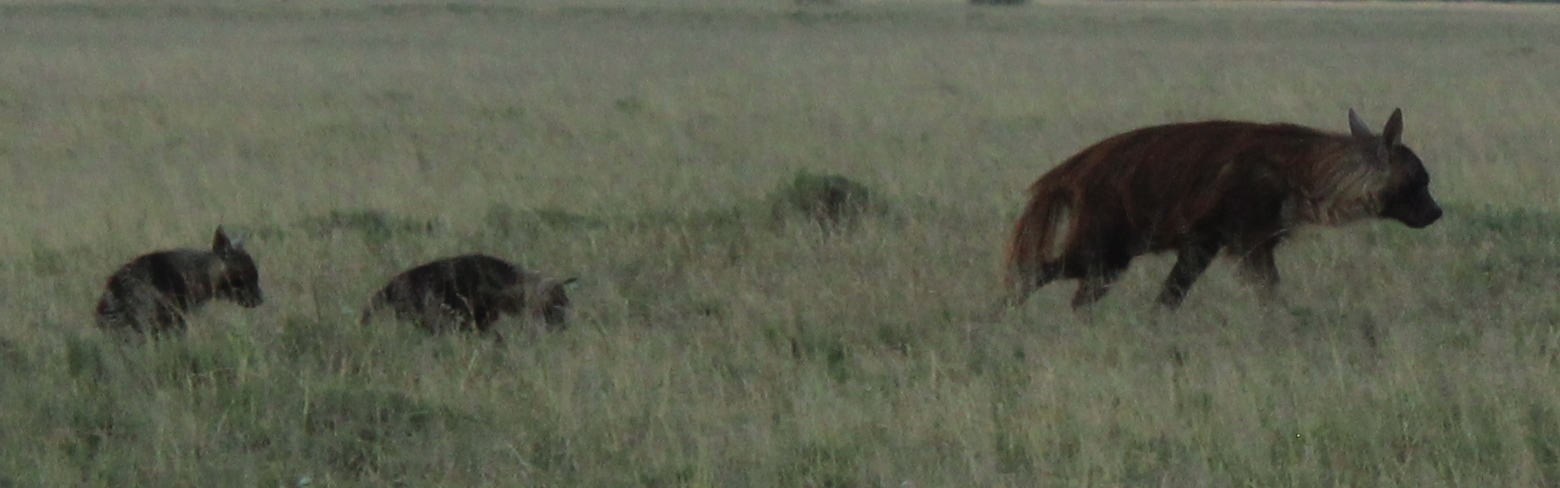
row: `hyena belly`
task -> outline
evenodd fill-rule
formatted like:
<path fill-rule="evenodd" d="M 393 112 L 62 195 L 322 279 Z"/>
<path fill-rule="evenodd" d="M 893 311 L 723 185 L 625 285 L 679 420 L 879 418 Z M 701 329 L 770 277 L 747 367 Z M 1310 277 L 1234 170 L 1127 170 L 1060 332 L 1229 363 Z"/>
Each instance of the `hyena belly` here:
<path fill-rule="evenodd" d="M 470 330 L 482 329 L 481 324 L 476 319 L 479 315 L 462 295 L 439 287 L 432 289 L 419 290 L 397 302 L 396 313 L 399 319 L 413 322 L 422 328 L 435 332 Z"/>
<path fill-rule="evenodd" d="M 396 320 L 409 322 L 432 332 L 464 330 L 483 330 L 497 319 L 497 310 L 488 304 L 481 290 L 463 290 L 452 281 L 433 279 L 422 281 L 400 280 L 380 291 L 368 313 L 387 308 L 391 311 Z M 365 323 L 369 317 L 365 314 Z"/>

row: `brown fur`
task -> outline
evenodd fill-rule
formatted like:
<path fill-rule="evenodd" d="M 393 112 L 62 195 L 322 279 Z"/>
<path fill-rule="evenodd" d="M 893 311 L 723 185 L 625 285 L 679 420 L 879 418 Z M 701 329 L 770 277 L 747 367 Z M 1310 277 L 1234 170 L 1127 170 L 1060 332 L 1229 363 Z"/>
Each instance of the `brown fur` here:
<path fill-rule="evenodd" d="M 1382 134 L 1373 134 L 1351 109 L 1348 135 L 1290 124 L 1228 121 L 1204 121 L 1146 127 L 1110 137 L 1074 155 L 1032 183 L 1028 205 L 1015 224 L 1007 252 L 1008 304 L 1019 305 L 1035 290 L 1056 279 L 1081 280 L 1071 305 L 1076 309 L 1099 300 L 1135 256 L 1174 250 L 1179 257 L 1157 300 L 1171 308 L 1178 306 L 1192 284 L 1222 250 L 1239 258 L 1243 276 L 1260 288 L 1264 297 L 1273 297 L 1279 278 L 1272 252 L 1294 227 L 1303 224 L 1339 225 L 1368 218 L 1392 218 L 1418 229 L 1438 220 L 1442 211 L 1428 192 L 1429 176 L 1415 153 L 1401 143 L 1401 110 L 1394 111 Z"/>
<path fill-rule="evenodd" d="M 565 289 L 576 281 L 574 277 L 562 280 L 547 279 L 501 259 L 481 254 L 468 254 L 433 261 L 409 269 L 394 277 L 371 297 L 361 317 L 361 323 L 367 325 L 378 310 L 390 308 L 398 320 L 409 321 L 430 332 L 458 330 L 473 330 L 498 335 L 490 329 L 502 314 L 519 315 L 528 314 L 542 318 L 552 329 L 564 326 L 566 308 L 571 304 Z"/>
<path fill-rule="evenodd" d="M 181 333 L 185 327 L 185 314 L 216 298 L 231 300 L 247 308 L 257 307 L 264 302 L 257 266 L 238 240 L 230 240 L 219 226 L 216 230 L 211 250 L 181 249 L 159 251 L 138 256 L 124 265 L 110 276 L 95 311 L 97 325 L 104 330 L 155 333 Z"/>

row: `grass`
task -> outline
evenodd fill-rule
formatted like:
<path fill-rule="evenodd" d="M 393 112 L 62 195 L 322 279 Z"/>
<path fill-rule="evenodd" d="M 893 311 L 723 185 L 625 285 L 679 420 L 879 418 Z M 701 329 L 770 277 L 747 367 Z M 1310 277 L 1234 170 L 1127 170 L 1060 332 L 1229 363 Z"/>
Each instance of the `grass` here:
<path fill-rule="evenodd" d="M 0 242 L 0 486 L 1551 486 L 1560 482 L 1560 248 L 1554 128 L 1560 125 L 1558 14 L 1544 9 L 1079 3 L 977 9 L 956 1 L 799 7 L 787 2 L 707 4 L 669 5 L 286 3 L 4 3 L 0 18 Z M 1020 310 L 994 322 L 981 318 L 995 296 L 1001 244 L 1029 181 L 1088 142 L 1143 124 L 1211 117 L 1291 121 L 1343 130 L 1351 106 L 1375 126 L 1403 106 L 1407 141 L 1426 161 L 1448 216 L 1423 232 L 1388 223 L 1310 230 L 1279 252 L 1286 307 L 1264 312 L 1220 263 L 1193 290 L 1180 314 L 1156 317 L 1149 305 L 1170 259 L 1140 259 L 1091 317 L 1065 312 L 1071 285 L 1051 285 Z M 571 329 L 556 334 L 510 319 L 504 345 L 466 336 L 428 337 L 408 327 L 355 325 L 358 306 L 392 274 L 422 261 L 472 250 L 508 257 L 543 272 L 581 276 Z M 92 329 L 90 312 L 107 274 L 132 256 L 158 248 L 204 245 L 217 223 L 247 234 L 269 301 L 254 311 L 217 303 L 196 315 L 187 339 L 121 347 Z M 870 197 L 846 226 L 816 225 L 818 184 Z"/>

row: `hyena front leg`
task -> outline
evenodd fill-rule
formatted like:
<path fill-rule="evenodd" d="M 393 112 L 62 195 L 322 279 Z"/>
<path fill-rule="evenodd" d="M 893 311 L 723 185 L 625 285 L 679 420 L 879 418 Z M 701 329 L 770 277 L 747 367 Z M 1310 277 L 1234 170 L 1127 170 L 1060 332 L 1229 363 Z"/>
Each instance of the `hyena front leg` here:
<path fill-rule="evenodd" d="M 1262 244 L 1255 247 L 1240 257 L 1240 274 L 1241 278 L 1256 289 L 1260 301 L 1264 304 L 1271 305 L 1278 301 L 1277 289 L 1280 282 L 1280 278 L 1274 256 L 1276 242 Z"/>
<path fill-rule="evenodd" d="M 178 335 L 183 334 L 186 328 L 186 320 L 182 309 L 175 304 L 172 299 L 159 294 L 147 293 L 142 293 L 137 296 L 130 306 L 134 333 L 143 334 L 148 334 L 155 337 Z"/>
<path fill-rule="evenodd" d="M 441 333 L 457 329 L 461 322 L 456 309 L 449 304 L 441 294 L 430 292 L 420 294 L 413 308 L 414 321 L 422 328 L 431 333 Z"/>
<path fill-rule="evenodd" d="M 1180 245 L 1177 260 L 1165 282 L 1158 297 L 1158 303 L 1170 309 L 1178 308 L 1191 287 L 1210 265 L 1221 247 L 1217 240 L 1209 239 L 1198 239 Z"/>
<path fill-rule="evenodd" d="M 187 326 L 186 318 L 182 310 L 172 306 L 160 304 L 157 308 L 155 322 L 151 331 L 157 335 L 177 335 L 185 333 Z"/>
<path fill-rule="evenodd" d="M 505 344 L 505 339 L 502 333 L 495 329 L 489 329 L 480 333 L 489 337 L 495 345 L 501 345 Z"/>

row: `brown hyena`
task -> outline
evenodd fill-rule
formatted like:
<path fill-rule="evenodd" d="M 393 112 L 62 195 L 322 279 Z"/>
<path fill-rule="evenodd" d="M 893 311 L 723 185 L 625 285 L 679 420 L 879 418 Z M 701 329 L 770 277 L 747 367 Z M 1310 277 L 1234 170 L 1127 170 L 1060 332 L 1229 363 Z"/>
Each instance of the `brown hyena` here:
<path fill-rule="evenodd" d="M 211 250 L 181 249 L 157 251 L 139 256 L 124 265 L 108 278 L 105 290 L 96 307 L 96 321 L 99 328 L 109 331 L 161 334 L 166 333 L 182 333 L 186 327 L 185 315 L 214 298 L 230 300 L 246 308 L 255 308 L 264 302 L 256 264 L 238 240 L 231 240 L 218 225 Z"/>
<path fill-rule="evenodd" d="M 1430 177 L 1418 155 L 1402 143 L 1402 110 L 1394 110 L 1381 134 L 1373 133 L 1351 108 L 1348 113 L 1350 134 L 1336 133 L 1291 124 L 1226 121 L 1206 121 L 1146 127 L 1107 138 L 1079 152 L 1032 183 L 1027 208 L 1015 224 L 1008 250 L 1008 303 L 1021 303 L 1032 291 L 1056 279 L 1077 279 L 1081 282 L 1071 302 L 1075 309 L 1099 300 L 1135 255 L 1173 250 L 1179 255 L 1158 297 L 1158 303 L 1171 308 L 1178 306 L 1195 280 L 1222 250 L 1238 258 L 1245 278 L 1257 286 L 1265 299 L 1273 299 L 1279 278 L 1273 250 L 1298 224 L 1337 225 L 1369 218 L 1393 219 L 1415 229 L 1433 224 L 1443 213 L 1429 191 Z"/>
<path fill-rule="evenodd" d="M 366 326 L 378 311 L 387 308 L 392 310 L 396 319 L 412 322 L 429 332 L 460 331 L 475 331 L 491 334 L 500 341 L 503 337 L 491 329 L 501 314 L 538 316 L 543 319 L 548 328 L 556 330 L 564 327 L 567 309 L 571 303 L 565 289 L 577 279 L 548 279 L 501 259 L 481 254 L 468 254 L 440 259 L 411 268 L 392 278 L 390 282 L 373 294 L 363 312 L 360 322 Z"/>

